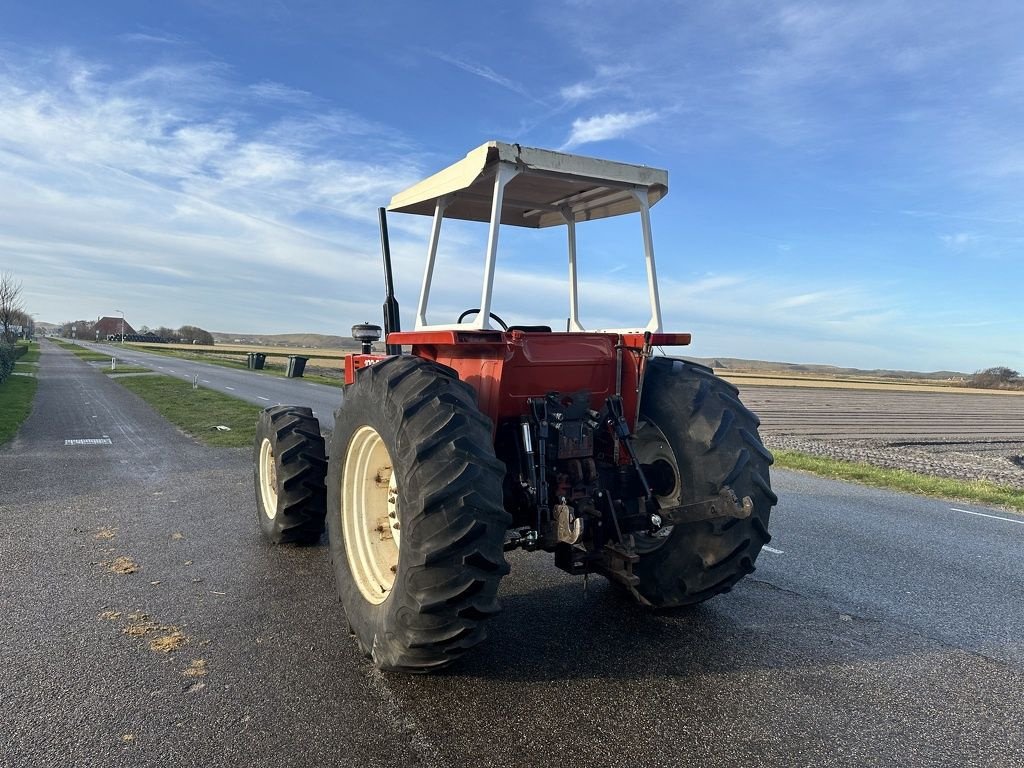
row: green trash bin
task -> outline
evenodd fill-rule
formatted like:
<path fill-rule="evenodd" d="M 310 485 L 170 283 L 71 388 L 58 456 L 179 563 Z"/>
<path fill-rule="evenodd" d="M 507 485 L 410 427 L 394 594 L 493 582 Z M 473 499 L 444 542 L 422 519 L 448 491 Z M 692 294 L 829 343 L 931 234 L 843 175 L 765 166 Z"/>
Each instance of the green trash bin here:
<path fill-rule="evenodd" d="M 264 353 L 249 353 L 251 359 L 250 368 L 256 370 L 260 370 L 264 369 L 267 355 Z"/>
<path fill-rule="evenodd" d="M 302 377 L 306 363 L 309 358 L 307 357 L 296 355 L 289 355 L 286 376 L 290 378 L 298 377 Z"/>

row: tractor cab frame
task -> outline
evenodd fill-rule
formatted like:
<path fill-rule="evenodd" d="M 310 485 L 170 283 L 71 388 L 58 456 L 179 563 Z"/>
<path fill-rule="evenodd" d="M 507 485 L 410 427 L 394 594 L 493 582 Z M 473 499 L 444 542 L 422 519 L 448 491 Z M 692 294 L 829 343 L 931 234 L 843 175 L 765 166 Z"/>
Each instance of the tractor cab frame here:
<path fill-rule="evenodd" d="M 690 333 L 663 333 L 649 208 L 668 193 L 668 174 L 665 170 L 491 141 L 469 152 L 465 158 L 394 196 L 387 210 L 433 217 L 414 330 L 400 331 L 393 292 L 385 212 L 381 209 L 381 229 L 388 297 L 385 306 L 385 336 L 389 353 L 411 346 L 412 354 L 453 367 L 477 391 L 480 407 L 495 425 L 528 412 L 527 400 L 552 392 L 590 391 L 593 408 L 601 411 L 608 396 L 622 396 L 627 427 L 634 428 L 642 384 L 644 363 L 654 347 L 689 345 Z M 588 330 L 580 322 L 576 235 L 576 223 L 639 212 L 650 312 L 646 325 L 628 328 Z M 547 327 L 513 325 L 496 330 L 491 324 L 492 296 L 501 225 L 533 228 L 566 227 L 568 278 L 568 319 L 566 332 L 553 332 Z M 447 218 L 488 223 L 480 303 L 468 322 L 430 324 L 427 313 L 443 220 Z M 346 359 L 346 383 L 353 383 L 356 371 L 384 358 L 378 354 L 354 354 Z"/>
<path fill-rule="evenodd" d="M 609 331 L 661 333 L 662 323 L 649 210 L 668 193 L 667 171 L 491 141 L 468 153 L 462 160 L 391 198 L 389 211 L 433 216 L 433 220 L 414 330 L 490 330 L 493 285 L 501 225 L 534 228 L 567 227 L 569 294 L 568 331 L 586 331 L 579 320 L 576 234 L 576 223 L 630 213 L 640 213 L 651 317 L 644 327 Z M 472 322 L 429 325 L 426 315 L 443 218 L 489 223 L 479 311 Z"/>

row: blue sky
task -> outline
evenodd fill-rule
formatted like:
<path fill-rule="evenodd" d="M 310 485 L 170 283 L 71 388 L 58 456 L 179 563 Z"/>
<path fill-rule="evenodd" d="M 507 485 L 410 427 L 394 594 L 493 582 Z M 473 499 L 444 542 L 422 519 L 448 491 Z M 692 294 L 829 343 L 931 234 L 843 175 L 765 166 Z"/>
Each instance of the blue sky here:
<path fill-rule="evenodd" d="M 391 195 L 491 138 L 667 168 L 671 192 L 652 212 L 666 328 L 695 334 L 688 354 L 920 370 L 1024 367 L 1024 6 L 1017 2 L 671 3 L 589 1 L 401 3 L 240 2 L 78 3 L 0 3 L 0 266 L 22 280 L 27 309 L 50 323 L 124 312 L 134 325 L 197 325 L 217 331 L 338 333 L 379 316 L 383 292 L 375 212 Z M 638 223 L 632 219 L 580 226 L 584 318 L 591 326 L 636 324 L 646 318 Z M 503 233 L 494 309 L 511 322 L 565 324 L 564 232 Z M 446 226 L 430 320 L 443 323 L 478 302 L 483 234 L 477 226 Z M 390 221 L 402 314 L 410 320 L 420 284 L 428 221 L 392 215 Z"/>

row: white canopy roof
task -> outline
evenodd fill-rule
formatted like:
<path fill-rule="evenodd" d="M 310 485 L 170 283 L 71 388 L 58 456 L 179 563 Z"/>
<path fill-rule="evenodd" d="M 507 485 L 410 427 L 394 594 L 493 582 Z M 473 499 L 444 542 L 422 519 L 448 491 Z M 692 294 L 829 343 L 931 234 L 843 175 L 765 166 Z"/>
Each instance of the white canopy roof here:
<path fill-rule="evenodd" d="M 668 193 L 668 176 L 666 171 L 649 167 L 615 162 L 494 141 L 491 141 L 469 152 L 464 159 L 395 195 L 387 208 L 392 211 L 433 216 L 438 198 L 449 195 L 449 201 L 444 211 L 445 218 L 489 222 L 495 173 L 499 163 L 513 164 L 519 172 L 505 187 L 500 224 L 538 228 L 564 224 L 563 211 L 579 222 L 639 211 L 639 205 L 631 190 L 646 189 L 648 204 L 653 205 Z"/>

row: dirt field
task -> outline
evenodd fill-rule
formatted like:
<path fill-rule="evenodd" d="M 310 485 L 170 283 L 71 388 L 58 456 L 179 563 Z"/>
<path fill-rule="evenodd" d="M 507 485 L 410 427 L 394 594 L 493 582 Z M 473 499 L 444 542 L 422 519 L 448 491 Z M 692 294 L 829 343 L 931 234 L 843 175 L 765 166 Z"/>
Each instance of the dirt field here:
<path fill-rule="evenodd" d="M 842 439 L 878 439 L 890 441 L 1024 441 L 1024 398 L 991 394 L 910 391 L 762 386 L 740 384 L 744 402 L 761 416 L 764 429 L 776 434 Z"/>
<path fill-rule="evenodd" d="M 1024 397 L 1024 391 L 986 390 L 967 388 L 954 381 L 938 382 L 934 380 L 908 378 L 899 379 L 864 376 L 841 376 L 831 377 L 808 374 L 796 374 L 783 372 L 771 373 L 747 373 L 724 370 L 716 370 L 717 374 L 741 387 L 746 386 L 766 386 L 865 390 L 890 391 L 927 392 L 952 394 L 1009 396 L 1014 397 Z"/>
<path fill-rule="evenodd" d="M 744 403 L 762 418 L 761 432 L 769 448 L 791 450 L 964 480 L 986 480 L 1024 489 L 1024 398 L 972 391 L 874 390 L 867 389 L 785 386 L 763 386 L 738 382 Z"/>

